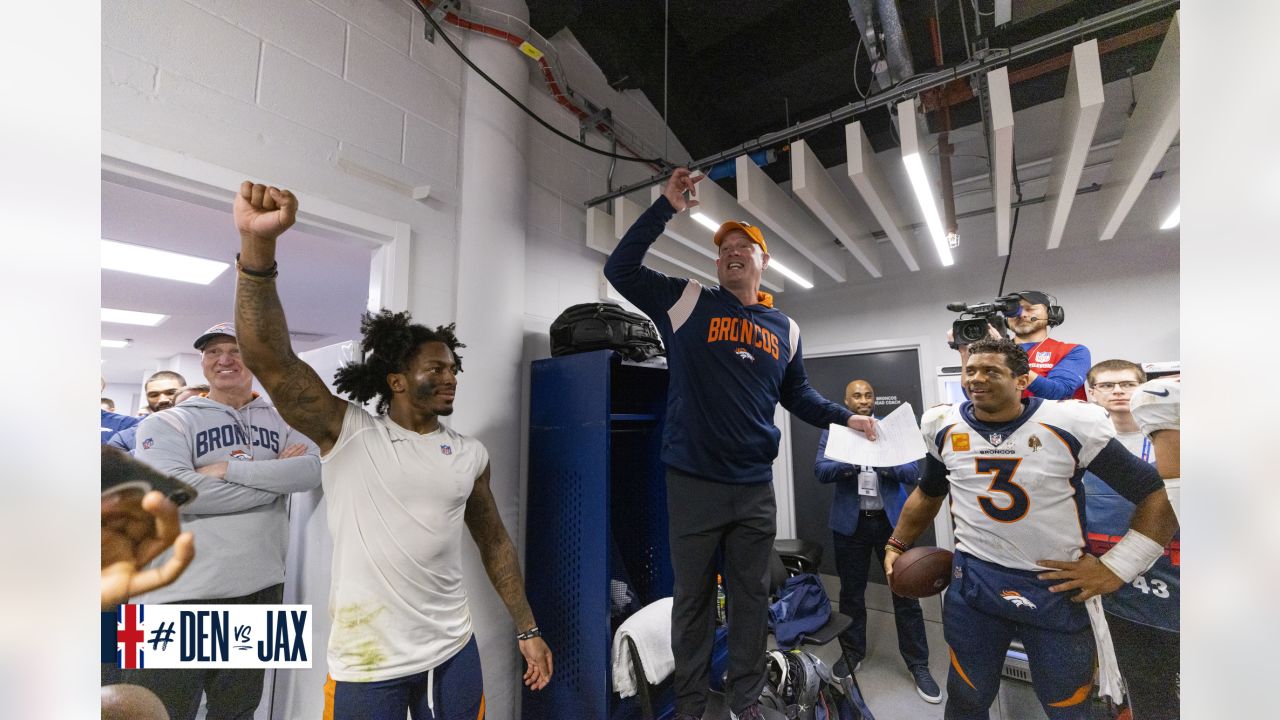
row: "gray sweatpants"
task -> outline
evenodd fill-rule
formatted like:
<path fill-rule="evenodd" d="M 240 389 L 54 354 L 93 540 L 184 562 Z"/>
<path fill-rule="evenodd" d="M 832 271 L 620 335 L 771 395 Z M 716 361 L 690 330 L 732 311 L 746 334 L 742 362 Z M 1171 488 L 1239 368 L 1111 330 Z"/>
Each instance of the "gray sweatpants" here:
<path fill-rule="evenodd" d="M 675 658 L 674 683 L 677 711 L 700 716 L 706 707 L 715 632 L 714 610 L 717 550 L 723 547 L 723 573 L 727 603 L 728 638 L 727 699 L 730 708 L 736 715 L 759 697 L 765 680 L 764 659 L 768 629 L 768 572 L 776 526 L 776 507 L 772 483 L 738 484 L 716 482 L 668 468 L 667 483 L 670 543 L 674 575 L 672 622 L 672 646 Z"/>

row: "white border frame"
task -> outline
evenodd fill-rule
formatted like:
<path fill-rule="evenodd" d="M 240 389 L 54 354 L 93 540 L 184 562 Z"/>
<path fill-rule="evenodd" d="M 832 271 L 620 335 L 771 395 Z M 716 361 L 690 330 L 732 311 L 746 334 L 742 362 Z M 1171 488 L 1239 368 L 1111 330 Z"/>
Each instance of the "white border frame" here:
<path fill-rule="evenodd" d="M 227 209 L 235 191 L 246 178 L 245 174 L 179 153 L 148 145 L 105 130 L 102 135 L 101 172 L 103 180 L 220 210 Z M 408 302 L 411 232 L 409 224 L 374 215 L 306 193 L 298 193 L 300 207 L 298 226 L 310 233 L 339 240 L 357 239 L 373 250 L 370 266 L 367 307 L 371 312 L 386 308 L 396 312 L 408 309 Z"/>

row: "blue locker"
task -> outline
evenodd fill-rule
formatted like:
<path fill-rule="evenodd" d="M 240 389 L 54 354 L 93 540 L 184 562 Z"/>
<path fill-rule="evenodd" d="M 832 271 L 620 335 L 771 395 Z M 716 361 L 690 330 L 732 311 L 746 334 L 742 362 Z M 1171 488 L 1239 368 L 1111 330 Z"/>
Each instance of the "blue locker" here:
<path fill-rule="evenodd" d="M 612 690 L 612 664 L 611 579 L 626 579 L 641 606 L 671 594 L 673 580 L 669 554 L 664 469 L 659 457 L 666 400 L 667 370 L 625 363 L 616 352 L 605 350 L 540 360 L 532 362 L 526 547 L 527 595 L 555 659 L 553 682 L 540 692 L 523 691 L 523 717 L 527 720 L 611 720 L 641 717 L 636 698 L 621 700 Z M 658 718 L 673 715 L 669 690 L 654 700 Z M 724 649 L 723 628 L 716 647 L 713 677 L 723 673 Z"/>

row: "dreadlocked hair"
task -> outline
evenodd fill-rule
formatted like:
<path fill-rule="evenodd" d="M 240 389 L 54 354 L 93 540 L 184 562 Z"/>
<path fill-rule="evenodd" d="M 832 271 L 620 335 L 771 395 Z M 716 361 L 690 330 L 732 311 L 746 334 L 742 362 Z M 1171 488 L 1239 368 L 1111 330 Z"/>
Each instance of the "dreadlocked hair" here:
<path fill-rule="evenodd" d="M 357 403 L 365 404 L 378 397 L 376 413 L 383 414 L 388 410 L 392 392 L 386 378 L 388 374 L 406 372 L 410 363 L 424 343 L 437 342 L 445 344 L 454 355 L 458 373 L 462 371 L 462 359 L 456 351 L 466 346 L 455 335 L 455 323 L 430 328 L 412 322 L 408 311 L 395 313 L 383 308 L 376 314 L 368 312 L 363 314 L 361 323 L 363 362 L 349 364 L 338 369 L 335 375 L 335 388 Z"/>

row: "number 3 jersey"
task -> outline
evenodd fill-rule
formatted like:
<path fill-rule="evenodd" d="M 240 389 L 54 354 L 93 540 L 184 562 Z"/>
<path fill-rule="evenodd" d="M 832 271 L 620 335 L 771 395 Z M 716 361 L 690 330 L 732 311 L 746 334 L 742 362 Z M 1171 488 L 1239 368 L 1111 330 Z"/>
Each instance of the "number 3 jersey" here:
<path fill-rule="evenodd" d="M 1082 475 L 1087 467 L 1135 504 L 1163 485 L 1154 469 L 1130 454 L 1115 438 L 1113 426 L 1102 408 L 1074 400 L 1050 401 L 1028 397 L 1018 418 L 1006 423 L 988 423 L 976 418 L 972 402 L 933 407 L 923 415 L 921 426 L 929 453 L 920 490 L 934 498 L 949 493 L 957 549 L 974 557 L 1012 569 L 1042 570 L 1039 560 L 1076 560 L 1085 548 L 1085 495 Z"/>

